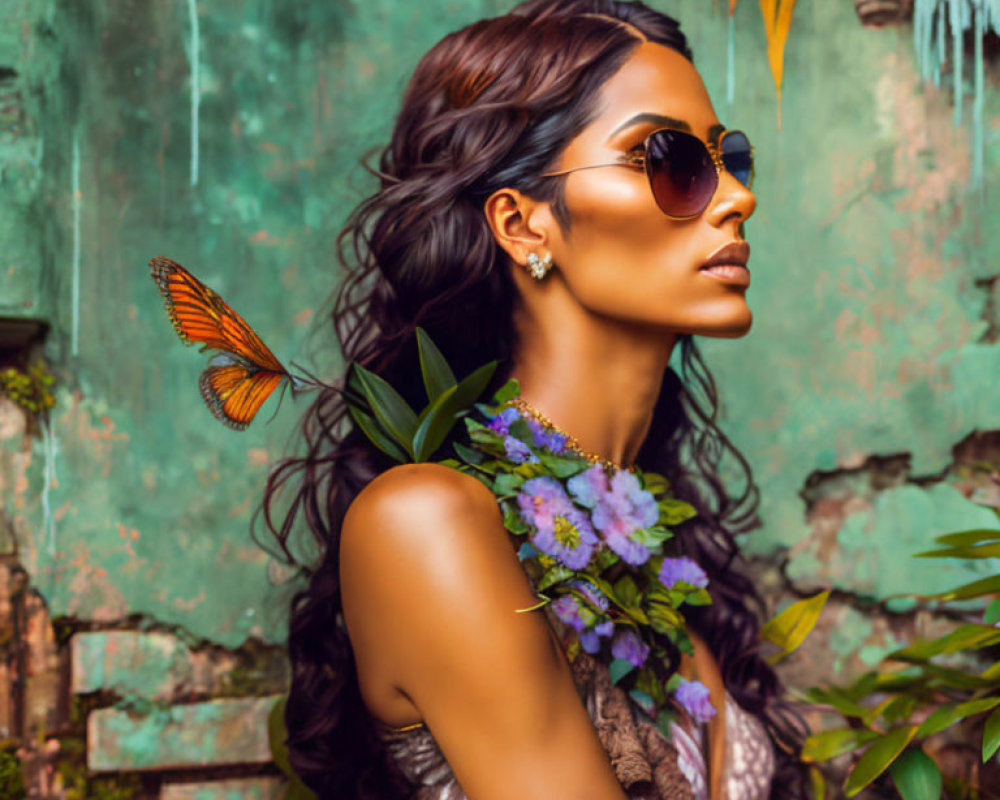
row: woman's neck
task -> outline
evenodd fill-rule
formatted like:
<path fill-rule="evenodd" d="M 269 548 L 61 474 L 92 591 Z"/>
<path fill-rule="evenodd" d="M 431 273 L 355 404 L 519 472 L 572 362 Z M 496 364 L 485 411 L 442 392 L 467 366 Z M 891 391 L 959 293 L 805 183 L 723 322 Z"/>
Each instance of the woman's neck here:
<path fill-rule="evenodd" d="M 593 315 L 574 303 L 572 307 L 559 308 L 560 313 L 528 314 L 522 310 L 516 317 L 520 345 L 510 375 L 519 381 L 522 399 L 546 416 L 565 433 L 576 437 L 581 448 L 623 465 L 632 465 L 649 430 L 655 404 L 676 337 L 661 330 Z"/>

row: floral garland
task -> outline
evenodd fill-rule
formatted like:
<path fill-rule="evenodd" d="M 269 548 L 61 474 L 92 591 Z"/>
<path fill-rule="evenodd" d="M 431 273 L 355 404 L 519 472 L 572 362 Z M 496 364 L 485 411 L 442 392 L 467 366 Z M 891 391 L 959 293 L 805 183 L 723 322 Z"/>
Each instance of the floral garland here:
<path fill-rule="evenodd" d="M 530 418 L 508 402 L 520 395 L 516 379 L 498 389 L 490 404 L 474 404 L 481 417 L 470 414 L 463 417 L 471 446 L 452 441 L 457 458 L 440 462 L 476 477 L 496 494 L 508 532 L 525 538 L 517 553 L 543 602 L 522 611 L 537 609 L 551 602 L 553 612 L 576 633 L 567 653 L 571 660 L 581 648 L 609 665 L 612 683 L 620 683 L 668 736 L 671 714 L 669 695 L 697 722 L 705 722 L 715 714 L 706 686 L 670 673 L 664 637 L 685 653 L 693 652 L 680 606 L 709 604 L 706 573 L 690 558 L 664 556 L 663 545 L 674 536 L 669 528 L 696 515 L 692 505 L 670 496 L 668 480 L 652 472 L 607 469 L 566 448 L 566 436 Z"/>

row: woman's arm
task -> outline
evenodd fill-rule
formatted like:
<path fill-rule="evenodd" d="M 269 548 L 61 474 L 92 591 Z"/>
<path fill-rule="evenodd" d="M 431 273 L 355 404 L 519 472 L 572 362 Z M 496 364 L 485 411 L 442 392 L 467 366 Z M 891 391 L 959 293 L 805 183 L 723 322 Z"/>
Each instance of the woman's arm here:
<path fill-rule="evenodd" d="M 374 480 L 354 501 L 344 521 L 341 543 L 341 575 L 345 620 L 359 663 L 390 664 L 395 685 L 413 700 L 470 800 L 548 800 L 555 797 L 579 800 L 626 800 L 576 689 L 569 667 L 541 611 L 514 613 L 537 602 L 508 538 L 493 493 L 473 478 L 441 465 L 421 464 L 393 468 Z"/>

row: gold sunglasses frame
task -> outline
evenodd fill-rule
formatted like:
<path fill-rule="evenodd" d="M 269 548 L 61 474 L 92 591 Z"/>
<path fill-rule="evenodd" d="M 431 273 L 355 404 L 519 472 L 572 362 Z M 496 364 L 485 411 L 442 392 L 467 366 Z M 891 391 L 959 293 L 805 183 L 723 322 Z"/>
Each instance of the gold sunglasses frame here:
<path fill-rule="evenodd" d="M 718 185 L 723 170 L 728 171 L 722 158 L 721 145 L 724 138 L 733 133 L 741 133 L 749 141 L 747 134 L 739 129 L 725 131 L 719 138 L 718 143 L 705 141 L 688 131 L 673 127 L 663 126 L 649 133 L 642 142 L 642 153 L 624 153 L 613 162 L 582 166 L 554 172 L 544 173 L 539 177 L 551 177 L 565 175 L 576 171 L 611 166 L 625 166 L 642 169 L 646 175 L 653 198 L 661 212 L 673 219 L 692 219 L 701 215 L 710 203 Z M 664 130 L 668 130 L 688 135 L 698 140 L 706 149 L 715 167 L 716 173 L 716 183 L 704 208 L 693 214 L 682 216 L 670 214 L 662 209 L 656 199 L 646 157 L 649 138 Z M 751 171 L 746 188 L 751 189 L 754 179 L 755 170 L 754 145 L 750 143 Z"/>

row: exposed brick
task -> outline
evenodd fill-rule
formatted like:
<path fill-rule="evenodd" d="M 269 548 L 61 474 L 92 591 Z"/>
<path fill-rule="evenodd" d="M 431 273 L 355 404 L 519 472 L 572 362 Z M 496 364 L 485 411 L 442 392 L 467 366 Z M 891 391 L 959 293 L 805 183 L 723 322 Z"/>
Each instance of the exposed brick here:
<path fill-rule="evenodd" d="M 278 800 L 283 796 L 285 783 L 282 779 L 276 778 L 261 777 L 259 778 L 224 780 L 207 782 L 164 784 L 161 790 L 160 800 Z"/>
<path fill-rule="evenodd" d="M 75 633 L 71 640 L 72 660 L 71 688 L 73 693 L 84 693 L 104 689 L 113 690 L 124 696 L 130 695 L 156 699 L 169 699 L 178 691 L 193 687 L 194 674 L 189 651 L 177 638 L 165 633 L 117 630 Z"/>
<path fill-rule="evenodd" d="M 214 700 L 208 702 L 171 706 L 143 714 L 115 708 L 99 709 L 88 716 L 87 766 L 93 771 L 134 770 L 155 770 L 178 767 L 268 763 L 272 761 L 267 734 L 267 715 L 280 695 L 262 697 Z"/>

